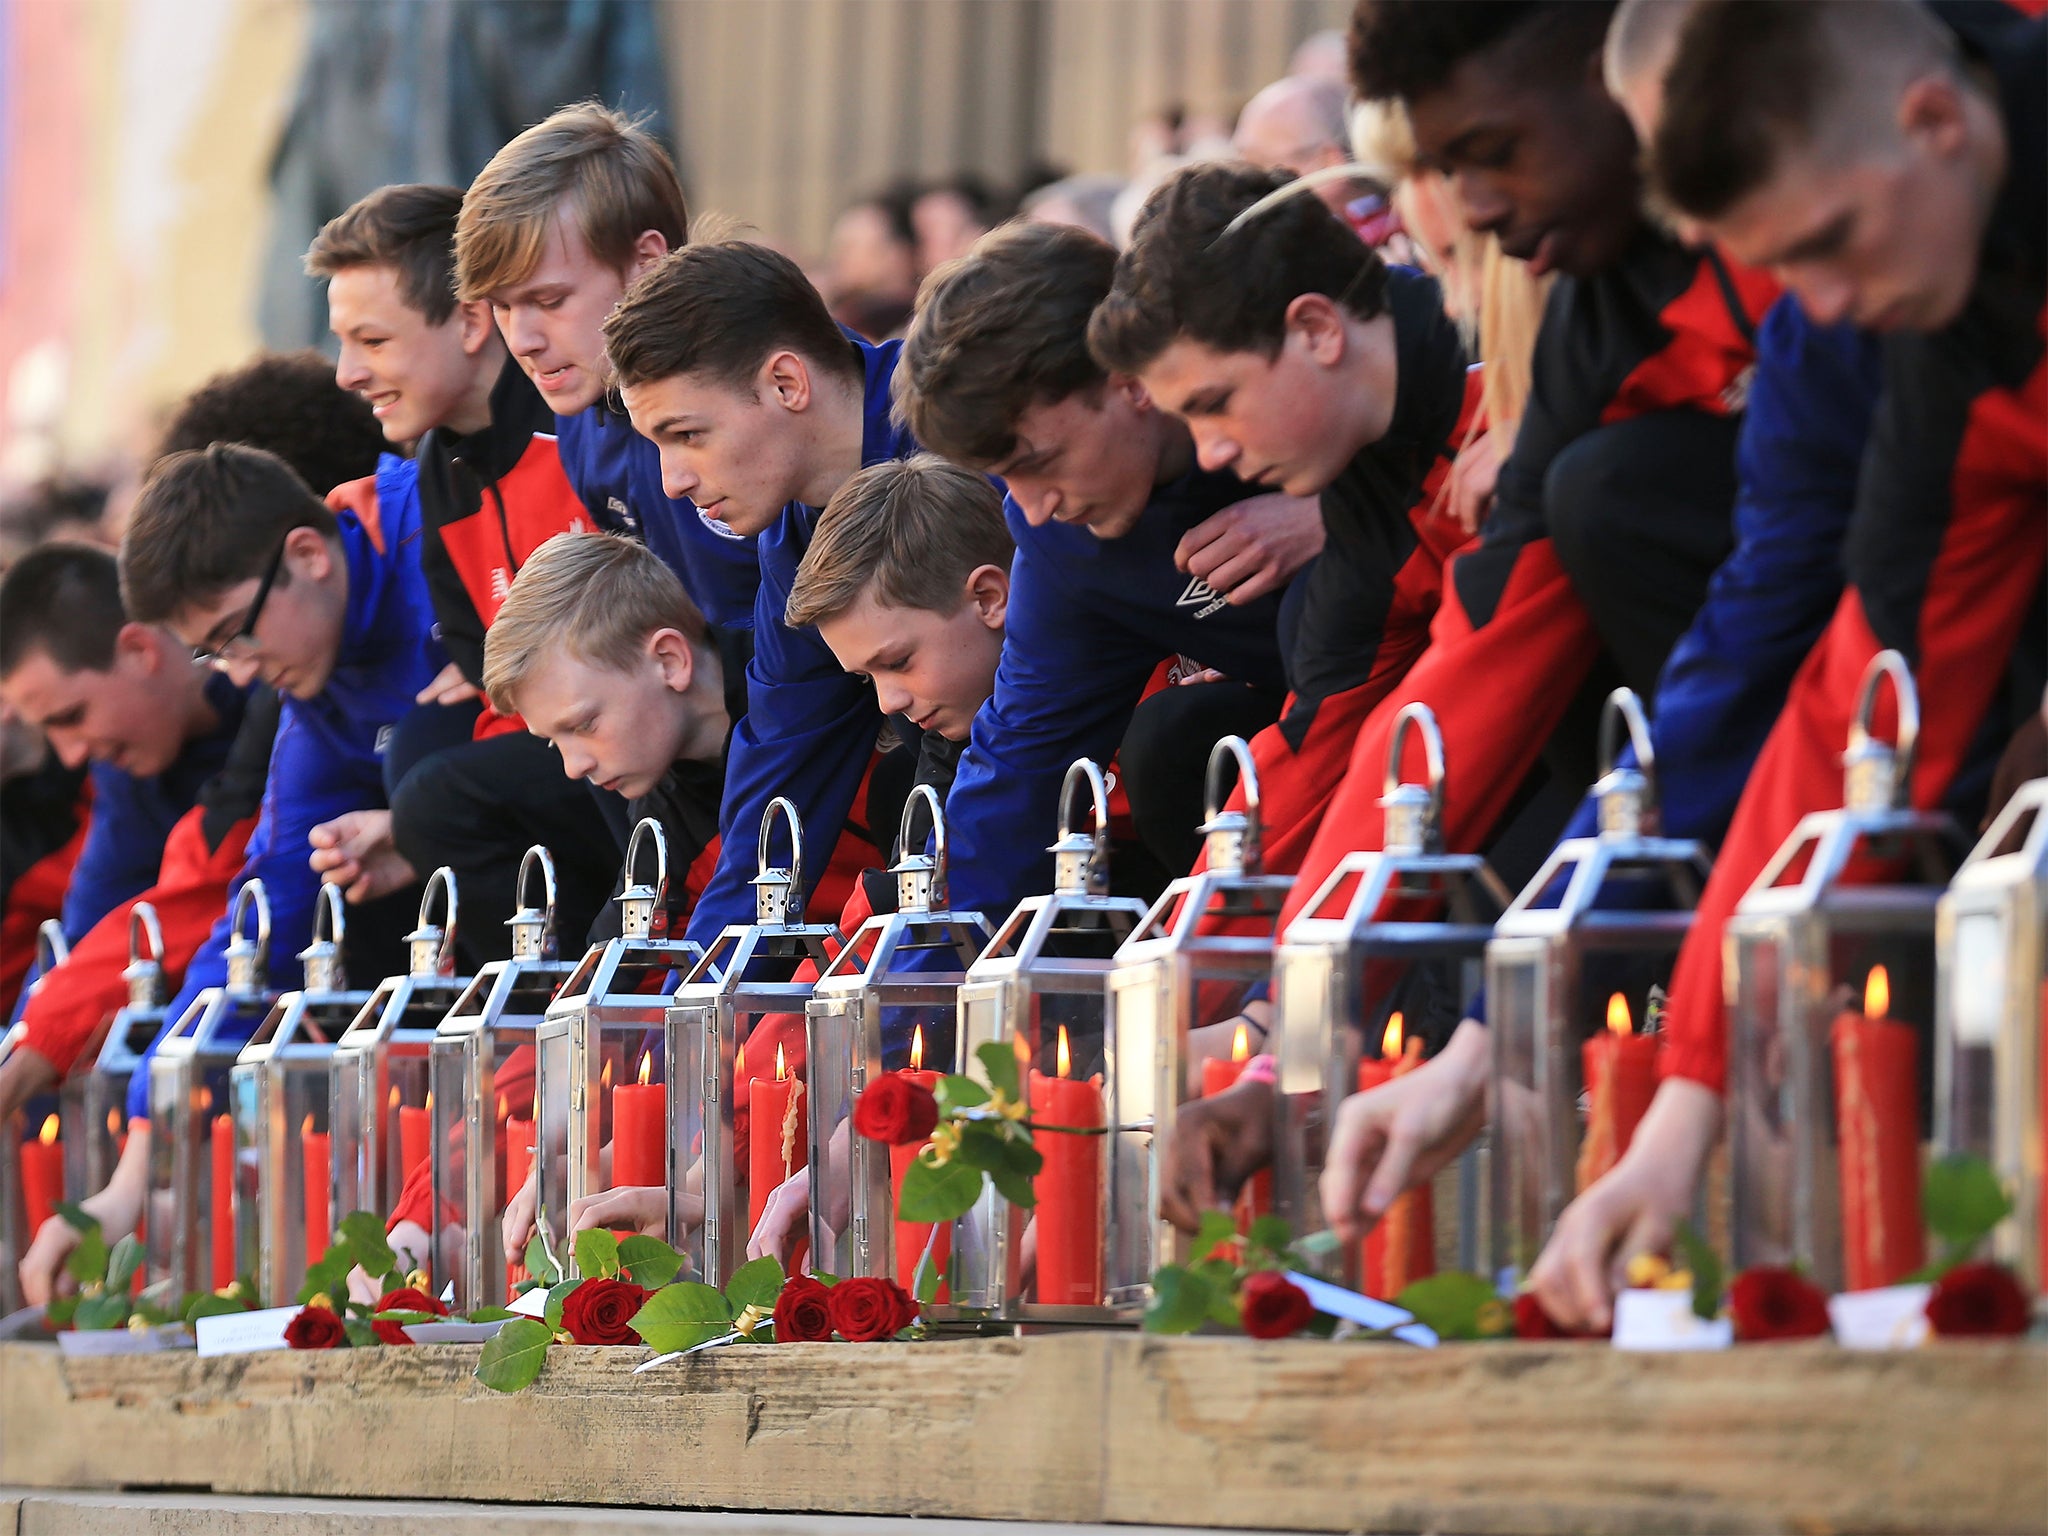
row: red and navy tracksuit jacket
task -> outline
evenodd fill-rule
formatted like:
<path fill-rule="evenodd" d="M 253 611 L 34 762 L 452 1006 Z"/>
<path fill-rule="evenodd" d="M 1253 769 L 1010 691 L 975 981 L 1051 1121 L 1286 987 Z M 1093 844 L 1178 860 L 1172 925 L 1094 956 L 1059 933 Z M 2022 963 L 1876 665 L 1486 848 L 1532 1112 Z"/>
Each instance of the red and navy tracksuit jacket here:
<path fill-rule="evenodd" d="M 295 986 L 295 956 L 309 942 L 320 880 L 308 863 L 310 829 L 347 811 L 385 806 L 382 754 L 393 727 L 448 659 L 434 635 L 434 612 L 420 560 L 421 524 L 415 462 L 384 454 L 375 476 L 337 488 L 327 499 L 337 514 L 348 579 L 347 605 L 338 659 L 324 689 L 312 699 L 284 698 L 258 816 L 240 872 L 225 895 L 230 903 L 246 878 L 262 877 L 272 916 L 268 969 L 274 986 Z M 225 910 L 186 967 L 183 984 L 166 1017 L 166 1033 L 201 990 L 224 984 L 228 925 Z M 129 1116 L 147 1119 L 147 1070 L 136 1072 L 130 1091 Z"/>
<path fill-rule="evenodd" d="M 35 966 L 38 930 L 43 922 L 60 917 L 66 889 L 89 832 L 93 786 L 86 770 L 68 768 L 46 747 L 41 766 L 0 783 L 0 1000 L 12 1014 L 28 973 Z"/>
<path fill-rule="evenodd" d="M 555 434 L 556 419 L 515 359 L 507 359 L 491 394 L 489 426 L 465 436 L 435 428 L 420 441 L 417 455 L 422 523 L 421 558 L 445 650 L 471 684 L 481 685 L 484 638 L 522 565 L 541 544 L 558 533 L 589 531 L 594 525 L 562 465 Z M 486 706 L 478 718 L 478 736 L 518 727 Z"/>
<path fill-rule="evenodd" d="M 1543 498 L 1548 468 L 1566 446 L 1602 426 L 1667 409 L 1729 415 L 1739 411 L 1754 359 L 1754 328 L 1776 291 L 1769 279 L 1726 266 L 1710 253 L 1687 250 L 1645 226 L 1616 266 L 1596 276 L 1561 278 L 1549 301 L 1533 360 L 1531 392 L 1480 541 L 1452 559 L 1427 651 L 1378 702 L 1355 740 L 1349 769 L 1306 853 L 1284 919 L 1290 919 L 1345 853 L 1380 846 L 1383 818 L 1378 806 L 1393 720 L 1408 702 L 1424 701 L 1434 712 L 1445 737 L 1447 770 L 1442 831 L 1448 848 L 1472 850 L 1489 836 L 1582 684 L 1599 650 L 1599 637 L 1551 547 Z"/>
<path fill-rule="evenodd" d="M 1877 650 L 1898 649 L 1914 670 L 1922 718 L 1909 791 L 1916 807 L 1941 805 L 1980 739 L 2029 612 L 2041 600 L 2048 547 L 2048 305 L 2048 107 L 2048 53 L 2043 21 L 1996 14 L 1940 11 L 1995 77 L 2008 144 L 2008 169 L 1983 245 L 1977 281 L 1963 313 L 1940 333 L 1891 335 L 1883 343 L 1883 386 L 1846 544 L 1848 590 L 1794 683 L 1739 804 L 1673 978 L 1662 1070 L 1720 1090 L 1726 1071 L 1721 928 L 1739 900 L 1806 811 L 1841 804 L 1843 752 L 1863 672 Z M 1892 730 L 1887 692 L 1879 730 Z"/>

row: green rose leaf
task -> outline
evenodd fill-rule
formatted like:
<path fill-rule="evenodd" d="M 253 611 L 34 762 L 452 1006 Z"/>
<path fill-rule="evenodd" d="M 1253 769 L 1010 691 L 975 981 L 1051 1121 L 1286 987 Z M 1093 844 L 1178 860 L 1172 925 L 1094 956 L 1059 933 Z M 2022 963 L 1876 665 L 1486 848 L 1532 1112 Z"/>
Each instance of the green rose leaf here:
<path fill-rule="evenodd" d="M 658 1290 L 628 1323 L 650 1348 L 663 1353 L 687 1349 L 732 1331 L 734 1311 L 724 1294 L 713 1287 L 696 1281 L 679 1281 Z"/>
<path fill-rule="evenodd" d="M 733 1274 L 725 1290 L 732 1316 L 750 1306 L 772 1309 L 781 1293 L 786 1277 L 779 1260 L 770 1254 L 741 1265 Z"/>
<path fill-rule="evenodd" d="M 1924 1177 L 1923 1205 L 1928 1226 L 1956 1261 L 1968 1256 L 2013 1209 L 2013 1204 L 1988 1161 L 1969 1154 L 1952 1154 L 1933 1161 Z"/>
<path fill-rule="evenodd" d="M 45 1305 L 44 1318 L 46 1326 L 52 1331 L 61 1331 L 66 1324 L 73 1322 L 82 1299 L 78 1294 L 72 1294 L 54 1297 Z"/>
<path fill-rule="evenodd" d="M 1211 1210 L 1202 1213 L 1197 1232 L 1188 1250 L 1198 1261 L 1208 1259 L 1218 1248 L 1236 1243 L 1238 1235 L 1235 1216 L 1231 1211 Z"/>
<path fill-rule="evenodd" d="M 562 1278 L 555 1264 L 549 1259 L 546 1246 L 538 1230 L 529 1239 L 522 1261 L 524 1267 L 532 1277 L 542 1285 L 552 1286 Z"/>
<path fill-rule="evenodd" d="M 112 1248 L 108 1264 L 106 1282 L 109 1291 L 125 1291 L 145 1259 L 145 1246 L 132 1234 L 120 1239 Z"/>
<path fill-rule="evenodd" d="M 107 1274 L 110 1254 L 107 1242 L 97 1222 L 81 1230 L 78 1242 L 66 1260 L 66 1271 L 82 1285 L 103 1280 Z"/>
<path fill-rule="evenodd" d="M 511 1312 L 508 1308 L 493 1306 L 485 1306 L 471 1310 L 462 1320 L 478 1324 L 496 1321 L 507 1321 L 523 1315 Z"/>
<path fill-rule="evenodd" d="M 574 1242 L 574 1259 L 580 1274 L 585 1278 L 616 1278 L 621 1270 L 619 1240 L 609 1231 L 599 1228 L 590 1228 L 577 1233 Z"/>
<path fill-rule="evenodd" d="M 647 1234 L 632 1234 L 618 1241 L 617 1249 L 619 1264 L 626 1277 L 647 1289 L 657 1289 L 671 1282 L 679 1271 L 683 1262 L 681 1255 L 659 1239 Z"/>
<path fill-rule="evenodd" d="M 397 1261 L 387 1239 L 383 1219 L 370 1211 L 355 1211 L 344 1217 L 336 1228 L 337 1247 L 345 1246 L 353 1256 L 354 1265 L 361 1267 L 366 1275 L 373 1279 L 381 1279 L 392 1274 Z M 345 1265 L 342 1270 L 344 1278 L 350 1266 Z"/>
<path fill-rule="evenodd" d="M 519 1316 L 508 1323 L 492 1338 L 483 1344 L 475 1372 L 476 1379 L 495 1392 L 510 1393 L 522 1390 L 534 1381 L 544 1365 L 547 1349 L 553 1338 L 553 1329 L 543 1322 Z"/>
<path fill-rule="evenodd" d="M 130 1309 L 128 1299 L 124 1294 L 102 1294 L 80 1300 L 73 1318 L 73 1326 L 79 1331 L 103 1331 L 117 1328 L 126 1323 Z"/>
<path fill-rule="evenodd" d="M 368 1321 L 353 1316 L 345 1316 L 343 1320 L 344 1332 L 350 1348 L 380 1347 L 383 1342 Z"/>
<path fill-rule="evenodd" d="M 1015 1050 L 1008 1042 L 991 1041 L 978 1047 L 975 1054 L 982 1065 L 990 1087 L 1000 1091 L 1013 1103 L 1022 1102 L 1019 1065 Z"/>
<path fill-rule="evenodd" d="M 1685 1265 L 1693 1274 L 1693 1310 L 1696 1316 L 1711 1321 L 1719 1315 L 1723 1286 L 1723 1268 L 1719 1256 L 1702 1235 L 1687 1220 L 1681 1219 L 1674 1230 L 1674 1242 Z"/>
<path fill-rule="evenodd" d="M 1250 1248 L 1262 1251 L 1263 1257 L 1275 1260 L 1283 1260 L 1292 1241 L 1292 1234 L 1286 1219 L 1275 1214 L 1265 1214 L 1254 1220 L 1246 1237 Z M 1279 1263 L 1269 1263 L 1258 1267 L 1284 1267 Z"/>
<path fill-rule="evenodd" d="M 563 1305 L 568 1295 L 584 1282 L 580 1279 L 559 1281 L 548 1288 L 544 1311 L 544 1320 L 552 1330 L 562 1328 Z"/>
<path fill-rule="evenodd" d="M 371 1314 L 370 1321 L 390 1321 L 405 1325 L 448 1322 L 448 1318 L 440 1314 L 408 1309 L 397 1309 L 393 1310 L 377 1310 Z"/>
<path fill-rule="evenodd" d="M 1044 1156 L 1035 1148 L 1028 1131 L 1023 1134 L 1005 1133 L 1001 1143 L 1003 1157 L 1008 1170 L 1027 1180 L 1033 1178 L 1043 1170 Z"/>
<path fill-rule="evenodd" d="M 905 1173 L 898 1206 L 898 1219 L 915 1222 L 950 1222 L 965 1214 L 979 1199 L 983 1183 L 981 1171 L 958 1157 L 943 1165 L 933 1166 L 920 1157 L 912 1160 Z"/>
<path fill-rule="evenodd" d="M 233 1298 L 201 1293 L 192 1298 L 182 1313 L 182 1319 L 189 1325 L 204 1317 L 236 1314 L 247 1310 L 241 1302 Z"/>
<path fill-rule="evenodd" d="M 1446 1340 L 1470 1340 L 1482 1337 L 1482 1310 L 1497 1296 L 1494 1286 L 1477 1276 L 1452 1270 L 1411 1282 L 1392 1300 Z"/>
<path fill-rule="evenodd" d="M 1165 1265 L 1154 1274 L 1152 1282 L 1153 1297 L 1144 1315 L 1144 1331 L 1163 1334 L 1188 1334 L 1198 1329 L 1211 1314 L 1214 1289 L 1205 1277 L 1177 1265 Z"/>
<path fill-rule="evenodd" d="M 972 1078 L 962 1075 L 946 1075 L 941 1078 L 933 1091 L 943 1118 L 953 1111 L 987 1105 L 990 1096 L 987 1090 Z"/>

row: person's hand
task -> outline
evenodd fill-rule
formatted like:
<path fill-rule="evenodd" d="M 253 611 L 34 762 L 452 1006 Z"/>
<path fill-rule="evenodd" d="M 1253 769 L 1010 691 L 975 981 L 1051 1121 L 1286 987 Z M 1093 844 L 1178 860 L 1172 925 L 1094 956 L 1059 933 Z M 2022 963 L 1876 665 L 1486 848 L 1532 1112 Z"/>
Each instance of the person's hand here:
<path fill-rule="evenodd" d="M 1221 1094 L 1189 1102 L 1177 1111 L 1174 1130 L 1162 1153 L 1160 1183 L 1160 1212 L 1163 1217 L 1188 1234 L 1197 1231 L 1204 1211 L 1230 1208 L 1244 1182 L 1259 1170 L 1271 1166 L 1275 1089 L 1264 1081 L 1241 1082 Z"/>
<path fill-rule="evenodd" d="M 136 1230 L 147 1192 L 150 1123 L 140 1119 L 130 1122 L 127 1142 L 106 1187 L 80 1203 L 83 1210 L 100 1222 L 104 1236 L 110 1244 Z M 63 1216 L 54 1214 L 41 1225 L 19 1263 L 18 1271 L 25 1302 L 30 1305 L 46 1304 L 55 1294 L 75 1290 L 75 1283 L 64 1269 L 65 1261 L 78 1245 L 81 1235 Z"/>
<path fill-rule="evenodd" d="M 514 1262 L 520 1262 L 535 1231 L 535 1216 L 537 1205 L 537 1172 L 530 1169 L 526 1180 L 509 1198 L 501 1220 L 501 1233 L 504 1253 Z"/>
<path fill-rule="evenodd" d="M 1625 1282 L 1628 1260 L 1641 1253 L 1666 1254 L 1678 1221 L 1687 1214 L 1720 1125 L 1720 1097 L 1702 1085 L 1674 1077 L 1661 1084 L 1621 1160 L 1566 1208 L 1529 1277 L 1530 1286 L 1556 1325 L 1572 1331 L 1606 1331 L 1611 1327 L 1613 1296 Z"/>
<path fill-rule="evenodd" d="M 349 903 L 364 903 L 417 884 L 417 873 L 397 848 L 392 833 L 392 816 L 388 810 L 365 810 L 346 813 L 313 828 L 308 837 L 313 849 L 309 862 L 325 884 L 340 886 Z"/>
<path fill-rule="evenodd" d="M 660 1236 L 667 1231 L 670 1202 L 669 1190 L 664 1186 L 625 1186 L 601 1191 L 572 1201 L 569 1212 L 571 1234 L 590 1229 L 625 1230 Z"/>
<path fill-rule="evenodd" d="M 57 1071 L 49 1059 L 28 1045 L 18 1043 L 0 1066 L 0 1126 L 6 1125 L 27 1102 L 55 1085 L 58 1079 Z"/>
<path fill-rule="evenodd" d="M 1496 427 L 1469 443 L 1456 455 L 1451 468 L 1442 514 L 1457 523 L 1467 535 L 1476 533 L 1493 501 L 1502 459 L 1500 448 L 1503 433 Z"/>
<path fill-rule="evenodd" d="M 799 1169 L 771 1192 L 764 1204 L 762 1215 L 750 1236 L 747 1248 L 748 1260 L 771 1255 L 786 1267 L 798 1242 L 807 1236 L 810 1205 L 810 1178 L 808 1169 Z"/>
<path fill-rule="evenodd" d="M 1244 605 L 1281 587 L 1323 550 L 1325 532 L 1317 499 L 1268 494 L 1237 502 L 1208 517 L 1182 537 L 1174 553 L 1176 568 L 1200 579 L 1232 605 Z"/>
<path fill-rule="evenodd" d="M 480 690 L 468 681 L 458 666 L 451 661 L 416 696 L 415 703 L 423 705 L 451 705 L 482 697 Z"/>
<path fill-rule="evenodd" d="M 1427 1180 L 1456 1157 L 1485 1124 L 1487 1083 L 1490 1075 L 1490 1040 L 1484 1025 L 1466 1019 L 1439 1056 L 1379 1087 L 1345 1098 L 1336 1116 L 1320 1186 L 1325 1220 L 1342 1240 L 1357 1241 L 1376 1224 L 1402 1192 Z"/>
<path fill-rule="evenodd" d="M 75 1291 L 76 1283 L 65 1269 L 65 1262 L 81 1241 L 79 1232 L 62 1216 L 52 1215 L 41 1224 L 19 1265 L 19 1276 L 24 1302 L 29 1305 L 45 1305 L 57 1295 Z"/>
<path fill-rule="evenodd" d="M 1983 824 L 1987 828 L 2021 786 L 2034 779 L 2048 776 L 2048 699 L 2044 699 L 2043 710 L 2031 714 L 2014 733 L 1996 764 Z M 4 1118 L 4 1100 L 0 1100 L 0 1118 Z"/>

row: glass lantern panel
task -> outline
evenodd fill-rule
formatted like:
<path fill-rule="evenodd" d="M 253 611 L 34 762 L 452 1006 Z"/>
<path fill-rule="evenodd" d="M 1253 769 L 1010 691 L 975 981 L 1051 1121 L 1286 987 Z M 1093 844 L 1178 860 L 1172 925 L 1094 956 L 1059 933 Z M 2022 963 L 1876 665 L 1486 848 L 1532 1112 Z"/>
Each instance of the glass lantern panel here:
<path fill-rule="evenodd" d="M 1046 1161 L 1034 1183 L 1037 1204 L 1019 1236 L 1030 1235 L 1036 1261 L 1019 1299 L 1035 1308 L 1102 1306 L 1109 1286 L 1106 1260 L 1109 1136 L 1034 1132 L 1034 1144 Z M 1039 975 L 1022 995 L 1016 1034 L 1033 1121 L 1043 1126 L 1104 1127 L 1108 1121 L 1107 1081 L 1111 1070 L 1107 972 Z M 954 1242 L 955 1250 L 978 1251 L 981 1244 Z M 962 1220 L 988 1220 L 992 1213 L 974 1212 Z M 1016 1279 L 1023 1280 L 1021 1253 L 1017 1254 Z"/>
<path fill-rule="evenodd" d="M 1548 1127 L 1538 1045 L 1547 1014 L 1552 943 L 1543 939 L 1497 939 L 1488 947 L 1486 968 L 1488 1017 L 1494 1057 L 1493 1166 L 1490 1221 L 1496 1278 L 1510 1280 L 1526 1272 L 1535 1259 L 1547 1229 Z"/>
<path fill-rule="evenodd" d="M 262 1279 L 262 1198 L 263 1110 L 259 1066 L 252 1062 L 236 1064 L 230 1071 L 229 1097 L 233 1122 L 233 1169 L 234 1261 L 236 1274 Z"/>
<path fill-rule="evenodd" d="M 556 1017 L 543 1024 L 536 1039 L 536 1079 L 538 1114 L 534 1155 L 537 1184 L 536 1222 L 546 1224 L 548 1240 L 558 1258 L 566 1262 L 567 1216 L 570 1180 L 569 1161 L 572 1154 L 568 1137 L 572 1089 L 571 1036 L 567 1017 Z"/>
<path fill-rule="evenodd" d="M 1944 1150 L 1996 1158 L 1997 1059 L 2006 1013 L 2029 1002 L 2011 982 L 2009 960 L 2017 944 L 2006 908 L 1976 907 L 1958 911 L 1954 919 L 1952 979 L 1950 983 L 1951 1044 L 1945 1063 Z"/>
<path fill-rule="evenodd" d="M 865 1230 L 854 1229 L 851 1188 L 856 1171 L 864 1178 L 871 1174 L 870 1161 L 861 1151 L 864 1139 L 853 1135 L 851 1121 L 854 1100 L 866 1080 L 865 1053 L 860 1047 L 860 1009 L 858 995 L 814 996 L 806 1005 L 807 1060 L 806 1072 L 810 1103 L 811 1233 L 811 1267 L 844 1277 L 859 1273 L 855 1266 Z"/>
<path fill-rule="evenodd" d="M 1749 924 L 1739 919 L 1728 928 L 1734 947 L 1735 1003 L 1730 1015 L 1731 1032 L 1728 1071 L 1728 1100 L 1733 1260 L 1738 1269 L 1760 1264 L 1783 1266 L 1793 1262 L 1795 1135 L 1801 1123 L 1794 1107 L 1782 1005 L 1789 971 L 1797 971 L 1786 954 L 1782 924 Z"/>

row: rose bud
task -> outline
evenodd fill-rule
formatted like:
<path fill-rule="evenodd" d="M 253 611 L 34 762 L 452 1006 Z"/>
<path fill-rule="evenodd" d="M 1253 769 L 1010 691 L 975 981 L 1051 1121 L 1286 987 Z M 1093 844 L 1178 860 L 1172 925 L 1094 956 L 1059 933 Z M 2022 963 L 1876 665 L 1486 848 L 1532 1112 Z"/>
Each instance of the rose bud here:
<path fill-rule="evenodd" d="M 1255 1338 L 1274 1339 L 1286 1337 L 1307 1326 L 1314 1316 L 1314 1309 L 1305 1290 L 1276 1271 L 1258 1271 L 1245 1279 L 1240 1296 L 1242 1325 L 1246 1333 Z"/>
<path fill-rule="evenodd" d="M 1979 1262 L 1954 1267 L 1935 1284 L 1925 1310 L 1934 1332 L 1942 1336 L 2007 1336 L 2025 1334 L 2031 1322 L 2031 1302 L 2008 1269 L 2002 1265 Z"/>
<path fill-rule="evenodd" d="M 1756 1266 L 1737 1275 L 1729 1289 L 1730 1311 L 1737 1337 L 1745 1341 L 1781 1340 L 1825 1336 L 1830 1330 L 1826 1296 L 1795 1270 L 1770 1266 Z"/>
<path fill-rule="evenodd" d="M 828 1341 L 834 1332 L 828 1304 L 829 1290 L 822 1283 L 808 1276 L 792 1276 L 785 1283 L 778 1297 L 774 1310 L 775 1340 L 779 1343 Z"/>
<path fill-rule="evenodd" d="M 929 1089 L 898 1072 L 886 1073 L 862 1092 L 854 1108 L 854 1127 L 861 1136 L 893 1145 L 919 1144 L 929 1138 L 939 1119 L 937 1100 Z"/>
<path fill-rule="evenodd" d="M 629 1324 L 653 1294 L 633 1282 L 599 1276 L 582 1281 L 563 1299 L 562 1325 L 578 1345 L 632 1345 L 642 1342 Z"/>
<path fill-rule="evenodd" d="M 309 1306 L 303 1308 L 286 1326 L 284 1337 L 289 1348 L 296 1350 L 329 1349 L 347 1346 L 347 1333 L 341 1317 L 327 1307 Z"/>

